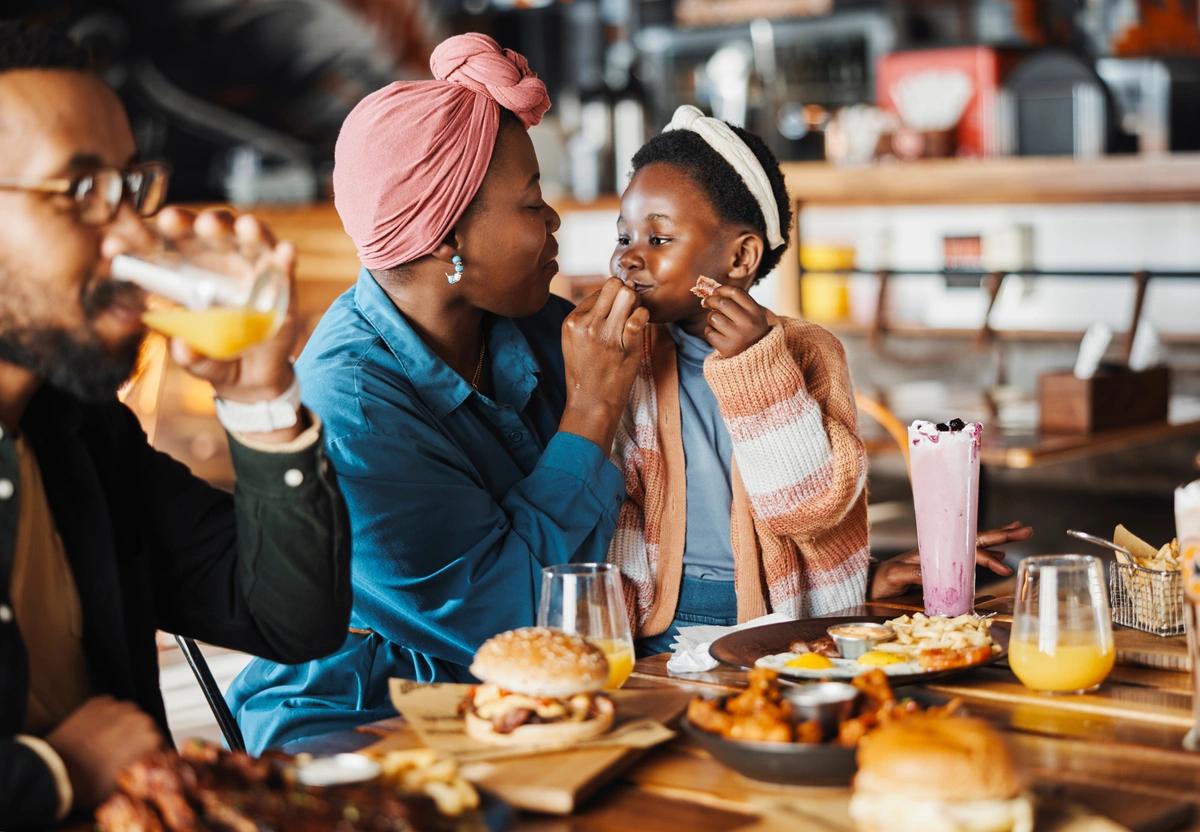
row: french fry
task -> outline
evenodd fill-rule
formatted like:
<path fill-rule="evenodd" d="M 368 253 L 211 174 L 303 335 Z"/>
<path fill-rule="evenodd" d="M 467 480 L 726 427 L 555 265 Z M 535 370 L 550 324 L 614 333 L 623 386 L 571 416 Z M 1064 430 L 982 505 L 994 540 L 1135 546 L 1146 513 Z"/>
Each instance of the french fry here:
<path fill-rule="evenodd" d="M 955 617 L 927 616 L 920 612 L 890 620 L 886 623 L 896 635 L 895 640 L 878 644 L 876 650 L 914 657 L 923 650 L 938 649 L 948 649 L 957 650 L 990 646 L 996 649 L 990 634 L 991 619 L 978 617 L 968 614 Z"/>
<path fill-rule="evenodd" d="M 1121 524 L 1114 529 L 1113 541 L 1127 549 L 1134 555 L 1134 562 L 1128 563 L 1128 559 L 1119 555 L 1122 564 L 1114 567 L 1114 621 L 1161 634 L 1178 631 L 1182 624 L 1182 601 L 1180 553 L 1177 539 L 1157 549 L 1131 532 Z"/>
<path fill-rule="evenodd" d="M 1133 553 L 1137 566 L 1155 571 L 1176 571 L 1180 569 L 1180 554 L 1178 540 L 1173 540 L 1157 549 L 1132 533 L 1122 525 L 1118 525 L 1114 532 L 1113 541 Z"/>
<path fill-rule="evenodd" d="M 389 751 L 372 755 L 379 762 L 385 781 L 403 793 L 412 794 L 423 794 L 433 800 L 442 814 L 456 816 L 479 807 L 479 795 L 471 784 L 461 777 L 457 762 L 451 758 L 443 756 L 433 749 L 421 748 Z"/>

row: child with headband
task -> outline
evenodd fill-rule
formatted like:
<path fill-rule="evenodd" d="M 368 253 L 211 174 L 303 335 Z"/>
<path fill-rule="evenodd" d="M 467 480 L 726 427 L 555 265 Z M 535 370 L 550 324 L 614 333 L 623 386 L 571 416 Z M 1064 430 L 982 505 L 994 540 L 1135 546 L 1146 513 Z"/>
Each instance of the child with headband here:
<path fill-rule="evenodd" d="M 683 105 L 668 126 L 633 156 L 634 175 L 624 193 L 610 271 L 636 290 L 650 314 L 639 375 L 614 446 L 614 458 L 625 474 L 627 495 L 607 558 L 621 569 L 642 655 L 668 650 L 678 625 L 730 625 L 774 611 L 796 617 L 825 615 L 901 589 L 916 576 L 915 553 L 871 570 L 866 505 L 867 454 L 858 433 L 856 407 L 843 347 L 835 336 L 813 323 L 774 315 L 746 291 L 775 268 L 787 247 L 792 211 L 780 166 L 761 138 Z M 980 561 L 1005 575 L 1009 569 L 982 556 Z"/>

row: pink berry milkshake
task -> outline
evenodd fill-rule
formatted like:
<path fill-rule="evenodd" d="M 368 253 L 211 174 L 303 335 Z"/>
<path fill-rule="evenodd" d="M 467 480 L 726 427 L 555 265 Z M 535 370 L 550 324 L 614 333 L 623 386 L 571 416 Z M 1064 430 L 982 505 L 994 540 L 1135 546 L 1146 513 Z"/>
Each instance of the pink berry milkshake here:
<path fill-rule="evenodd" d="M 914 498 L 925 610 L 925 614 L 954 616 L 972 612 L 975 589 L 975 557 L 978 513 L 979 456 L 983 425 L 955 419 L 946 425 L 916 420 L 909 428 L 911 482 Z"/>

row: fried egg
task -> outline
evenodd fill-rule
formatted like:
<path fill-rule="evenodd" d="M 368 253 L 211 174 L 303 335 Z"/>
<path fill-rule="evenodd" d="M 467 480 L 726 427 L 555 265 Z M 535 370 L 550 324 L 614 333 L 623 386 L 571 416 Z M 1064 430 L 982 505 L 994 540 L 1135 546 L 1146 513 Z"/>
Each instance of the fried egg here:
<path fill-rule="evenodd" d="M 904 658 L 896 654 L 875 650 L 867 652 L 860 656 L 857 660 L 860 665 L 872 667 L 885 667 L 897 664 L 904 663 Z"/>
<path fill-rule="evenodd" d="M 827 657 L 818 653 L 810 652 L 798 655 L 794 658 L 786 662 L 786 666 L 790 669 L 815 670 L 827 670 L 834 667 L 834 663 Z"/>
<path fill-rule="evenodd" d="M 852 679 L 872 667 L 878 667 L 888 675 L 920 674 L 924 672 L 918 662 L 901 660 L 888 664 L 865 664 L 860 661 L 837 658 L 819 657 L 829 662 L 829 666 L 809 667 L 807 663 L 815 660 L 806 658 L 820 654 L 787 652 L 760 657 L 756 662 L 756 666 L 769 668 L 787 676 L 808 679 Z M 901 659 L 899 657 L 872 651 L 878 655 L 885 656 L 889 659 Z"/>

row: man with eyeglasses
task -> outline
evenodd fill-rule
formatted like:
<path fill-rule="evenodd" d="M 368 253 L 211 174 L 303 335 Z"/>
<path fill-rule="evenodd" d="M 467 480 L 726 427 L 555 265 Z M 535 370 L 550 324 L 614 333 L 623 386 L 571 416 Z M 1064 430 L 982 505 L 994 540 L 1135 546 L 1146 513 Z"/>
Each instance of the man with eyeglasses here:
<path fill-rule="evenodd" d="M 300 407 L 288 356 L 296 333 L 290 318 L 270 341 L 229 362 L 210 361 L 173 342 L 174 359 L 213 384 L 227 428 L 238 481 L 236 496 L 213 488 L 149 445 L 135 417 L 114 396 L 134 366 L 144 334 L 142 291 L 109 278 L 114 256 L 148 247 L 154 238 L 142 219 L 158 211 L 166 195 L 166 168 L 137 164 L 130 126 L 117 98 L 91 73 L 72 44 L 48 32 L 0 23 L 0 829 L 41 828 L 107 797 L 121 768 L 168 740 L 159 686 L 155 630 L 161 629 L 287 662 L 314 659 L 343 642 L 350 608 L 348 529 L 343 506 L 312 418 Z M 294 252 L 253 219 L 210 212 L 196 217 L 170 208 L 158 215 L 158 233 L 170 237 L 204 235 L 216 243 L 266 245 L 280 267 L 292 273 Z"/>

